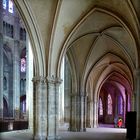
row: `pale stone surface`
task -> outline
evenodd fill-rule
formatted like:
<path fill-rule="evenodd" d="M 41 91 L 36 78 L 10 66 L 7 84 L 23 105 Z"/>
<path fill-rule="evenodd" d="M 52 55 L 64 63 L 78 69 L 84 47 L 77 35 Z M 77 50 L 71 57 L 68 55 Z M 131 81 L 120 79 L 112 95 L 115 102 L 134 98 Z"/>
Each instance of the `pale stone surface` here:
<path fill-rule="evenodd" d="M 35 57 L 35 76 L 41 76 L 45 77 L 55 75 L 48 80 L 48 85 L 34 84 L 36 96 L 35 105 L 35 136 L 43 139 L 48 136 L 48 138 L 53 139 L 57 138 L 58 128 L 58 108 L 59 104 L 58 97 L 58 85 L 56 85 L 58 79 L 56 77 L 60 76 L 61 63 L 64 56 L 69 54 L 69 59 L 72 73 L 71 78 L 75 82 L 72 86 L 72 93 L 77 92 L 71 97 L 71 108 L 72 106 L 71 115 L 72 113 L 71 119 L 70 130 L 79 131 L 81 127 L 84 128 L 84 102 L 79 95 L 80 91 L 86 91 L 88 82 L 90 86 L 90 95 L 88 95 L 90 102 L 90 122 L 91 126 L 98 127 L 98 100 L 102 85 L 110 80 L 113 84 L 114 80 L 116 86 L 118 82 L 125 87 L 126 93 L 130 95 L 131 105 L 130 110 L 137 110 L 138 116 L 137 122 L 139 125 L 139 80 L 135 83 L 133 71 L 140 66 L 139 56 L 140 56 L 139 48 L 140 44 L 139 37 L 140 24 L 139 19 L 139 10 L 140 8 L 138 0 L 133 0 L 133 2 L 129 0 L 84 0 L 64 0 L 60 1 L 50 0 L 44 0 L 40 1 L 36 0 L 32 1 L 33 0 L 14 0 L 24 21 L 32 43 L 33 53 Z M 138 125 L 137 137 L 139 138 L 139 127 Z M 119 73 L 124 78 L 123 80 L 119 77 Z M 111 75 L 115 73 L 116 74 L 115 78 Z M 45 108 L 45 114 L 41 112 Z M 136 85 L 137 91 L 133 90 Z M 48 120 L 48 125 L 44 120 Z M 48 135 L 46 130 L 48 126 Z M 43 89 L 44 85 L 46 89 Z"/>
<path fill-rule="evenodd" d="M 47 109 L 47 86 L 46 77 L 41 77 L 41 76 L 39 77 L 34 77 L 33 81 L 36 88 L 35 95 L 35 115 L 34 120 L 35 118 L 34 125 L 34 139 L 36 139 L 45 140 L 47 137 L 47 112 L 46 107 Z"/>

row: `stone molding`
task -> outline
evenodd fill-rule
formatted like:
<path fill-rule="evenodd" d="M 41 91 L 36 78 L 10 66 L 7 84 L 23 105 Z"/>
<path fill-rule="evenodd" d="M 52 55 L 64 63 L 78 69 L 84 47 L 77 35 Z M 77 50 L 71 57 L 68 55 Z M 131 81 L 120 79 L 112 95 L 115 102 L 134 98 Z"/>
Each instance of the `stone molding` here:
<path fill-rule="evenodd" d="M 47 78 L 47 82 L 50 84 L 61 84 L 62 83 L 62 79 L 61 79 L 57 77 L 55 77 L 52 75 L 53 76 L 48 76 Z"/>
<path fill-rule="evenodd" d="M 74 93 L 71 93 L 70 96 L 73 97 L 80 97 L 83 98 L 81 97 L 86 98 L 87 96 L 88 95 Z"/>
<path fill-rule="evenodd" d="M 37 77 L 33 77 L 32 82 L 34 83 L 38 83 L 45 84 L 47 81 L 47 77 L 39 76 L 35 76 Z"/>

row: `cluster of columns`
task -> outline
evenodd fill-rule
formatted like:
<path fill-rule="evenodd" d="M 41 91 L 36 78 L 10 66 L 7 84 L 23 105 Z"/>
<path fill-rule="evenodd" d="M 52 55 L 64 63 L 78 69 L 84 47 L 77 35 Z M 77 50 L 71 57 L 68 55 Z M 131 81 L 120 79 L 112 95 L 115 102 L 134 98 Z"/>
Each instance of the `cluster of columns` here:
<path fill-rule="evenodd" d="M 2 27 L 3 25 L 2 20 L 3 22 L 2 17 L 3 19 L 2 14 L 0 14 L 0 67 L 1 65 L 0 70 L 0 120 L 3 119 L 3 66 L 2 68 L 3 64 L 3 40 Z M 0 1 L 0 11 L 4 10 L 2 8 L 2 1 Z"/>
<path fill-rule="evenodd" d="M 72 131 L 86 131 L 86 107 L 87 109 L 86 105 L 87 99 L 86 95 L 82 94 L 71 94 L 71 104 L 70 121 L 69 130 Z"/>
<path fill-rule="evenodd" d="M 35 89 L 34 107 L 34 114 L 35 118 L 34 125 L 34 139 L 37 140 L 52 140 L 61 139 L 58 133 L 59 127 L 59 112 L 60 108 L 59 103 L 59 96 L 60 92 L 59 88 L 62 81 L 62 80 L 53 76 L 49 77 L 34 77 L 33 80 L 34 85 Z M 80 95 L 71 94 L 71 104 L 72 102 L 71 109 L 70 125 L 69 130 L 72 131 L 85 131 L 86 129 L 86 114 L 85 112 L 86 108 L 85 103 L 86 105 L 86 96 L 82 94 Z"/>
<path fill-rule="evenodd" d="M 34 139 L 39 140 L 44 140 L 48 139 L 49 140 L 53 140 L 60 139 L 59 135 L 58 134 L 58 122 L 59 112 L 58 114 L 59 108 L 59 86 L 61 82 L 61 79 L 56 78 L 52 76 L 53 77 L 34 77 L 33 79 L 35 90 L 35 96 L 34 100 L 35 104 L 34 113 L 35 118 L 34 125 Z"/>

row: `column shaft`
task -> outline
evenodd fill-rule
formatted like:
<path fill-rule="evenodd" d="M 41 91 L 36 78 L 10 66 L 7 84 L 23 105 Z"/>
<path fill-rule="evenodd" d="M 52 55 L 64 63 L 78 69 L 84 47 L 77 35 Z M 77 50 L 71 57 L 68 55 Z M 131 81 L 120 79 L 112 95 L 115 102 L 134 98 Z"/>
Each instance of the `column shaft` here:
<path fill-rule="evenodd" d="M 80 97 L 81 101 L 81 126 L 80 131 L 86 131 L 86 126 L 85 115 L 86 109 L 85 111 L 86 103 L 86 96 L 84 95 L 80 95 L 81 99 Z"/>
<path fill-rule="evenodd" d="M 3 119 L 3 31 L 2 33 L 3 26 L 2 28 L 3 24 L 3 12 L 2 1 L 0 1 L 0 13 L 1 11 L 0 18 L 0 119 Z"/>
<path fill-rule="evenodd" d="M 93 127 L 96 128 L 98 123 L 98 114 L 97 103 L 99 102 L 95 101 L 94 100 L 93 106 L 94 104 L 94 115 L 93 113 L 94 117 L 93 115 L 94 121 L 93 119 L 94 122 Z"/>
<path fill-rule="evenodd" d="M 77 131 L 76 118 L 76 103 L 77 99 L 75 94 L 72 94 L 71 97 L 71 110 L 70 114 L 71 112 L 70 117 L 70 123 L 69 130 L 72 131 Z"/>
<path fill-rule="evenodd" d="M 20 63 L 19 50 L 18 52 L 19 46 L 19 41 L 15 41 L 14 44 L 14 48 L 13 63 L 13 111 L 14 109 L 13 115 L 15 119 L 19 119 L 20 113 Z"/>
<path fill-rule="evenodd" d="M 136 109 L 133 110 L 136 110 L 137 114 L 137 123 L 136 121 L 137 126 L 137 130 L 136 135 L 137 135 L 137 139 L 140 139 L 140 70 L 139 69 L 135 71 L 135 84 L 136 98 L 135 97 L 136 101 L 135 100 L 136 104 Z"/>
<path fill-rule="evenodd" d="M 33 81 L 35 86 L 35 111 L 34 115 L 35 113 L 34 130 L 34 140 L 46 140 L 47 136 L 47 87 L 46 78 L 44 77 L 36 77 L 32 79 L 34 80 Z"/>
<path fill-rule="evenodd" d="M 58 131 L 59 123 L 58 125 L 59 113 L 59 86 L 61 82 L 61 80 L 53 77 L 48 77 L 48 138 L 46 139 L 51 140 L 53 140 L 60 139 L 59 135 L 58 137 Z"/>
<path fill-rule="evenodd" d="M 29 124 L 29 129 L 33 130 L 33 85 L 32 81 L 33 75 L 33 56 L 29 40 L 27 40 L 26 45 L 27 46 L 26 49 L 26 56 L 27 54 L 26 63 L 26 115 L 29 119 L 28 118 Z"/>

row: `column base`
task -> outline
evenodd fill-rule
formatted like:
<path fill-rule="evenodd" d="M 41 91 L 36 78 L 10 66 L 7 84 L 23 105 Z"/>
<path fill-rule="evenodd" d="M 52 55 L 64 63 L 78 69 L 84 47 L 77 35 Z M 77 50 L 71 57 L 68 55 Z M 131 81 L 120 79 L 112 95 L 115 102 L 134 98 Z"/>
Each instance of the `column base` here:
<path fill-rule="evenodd" d="M 19 120 L 20 113 L 19 109 L 15 109 L 14 112 L 14 118 L 15 120 Z"/>
<path fill-rule="evenodd" d="M 77 128 L 68 128 L 68 131 L 78 132 Z"/>
<path fill-rule="evenodd" d="M 82 128 L 81 127 L 80 132 L 86 132 L 86 128 Z"/>
<path fill-rule="evenodd" d="M 61 140 L 61 137 L 59 136 L 48 136 L 46 140 Z"/>

